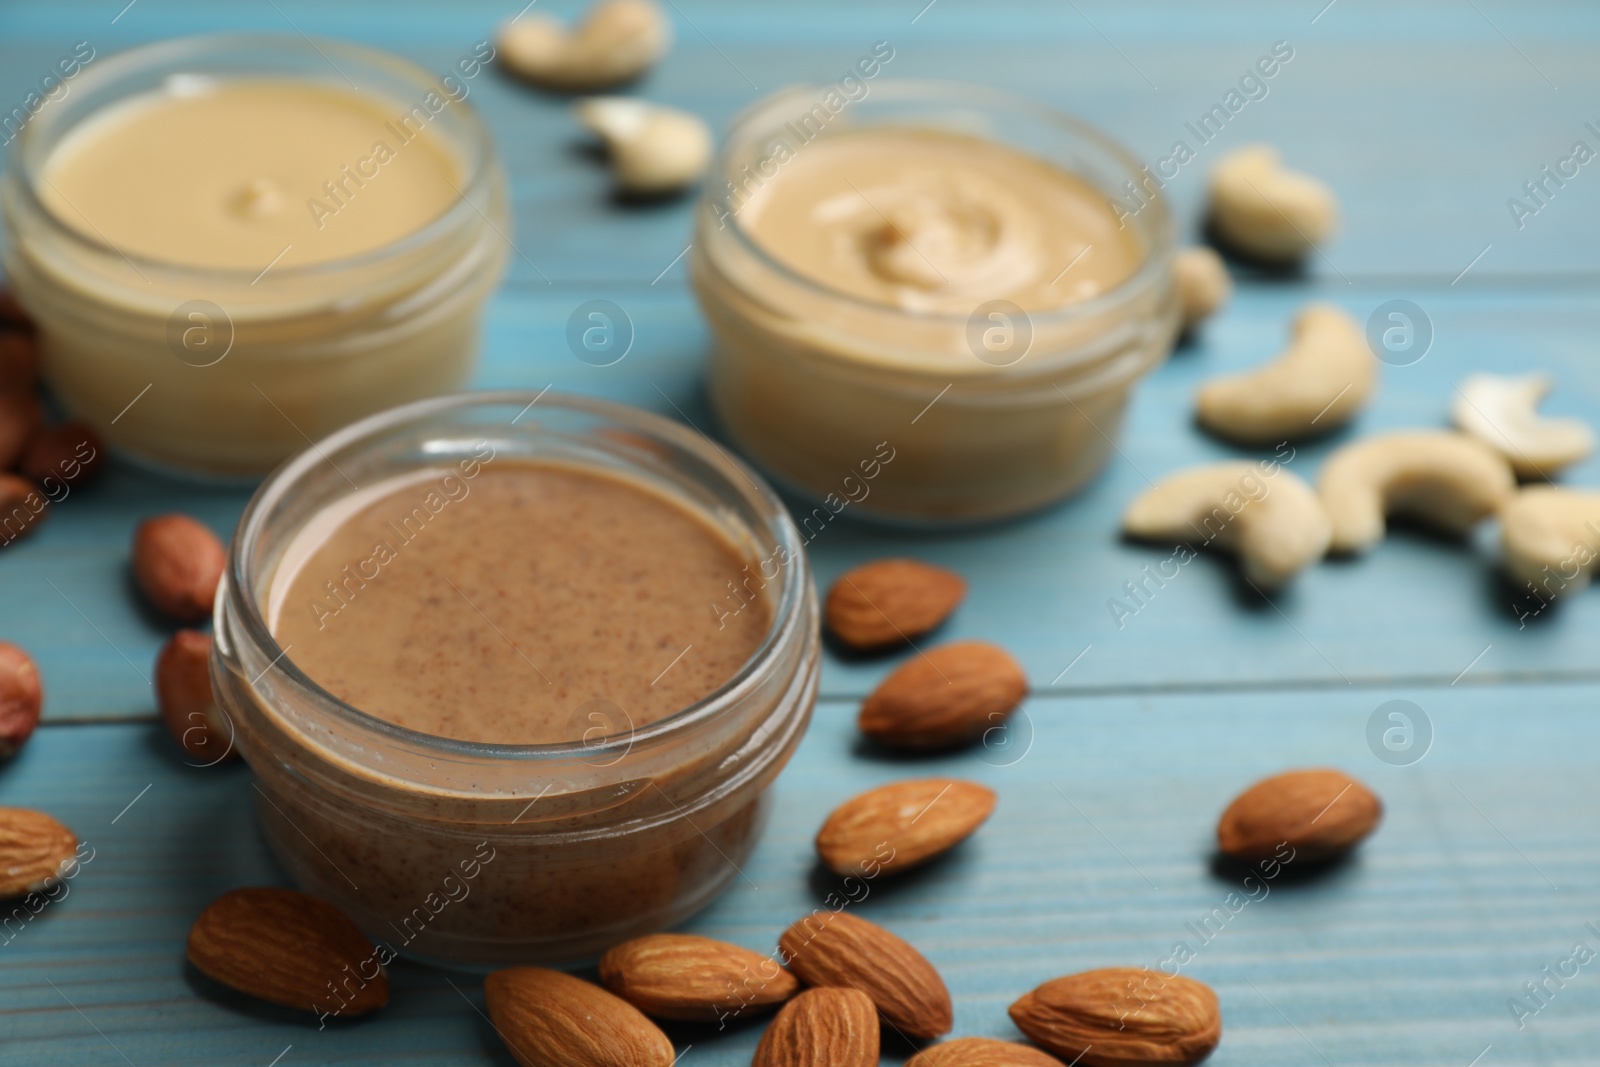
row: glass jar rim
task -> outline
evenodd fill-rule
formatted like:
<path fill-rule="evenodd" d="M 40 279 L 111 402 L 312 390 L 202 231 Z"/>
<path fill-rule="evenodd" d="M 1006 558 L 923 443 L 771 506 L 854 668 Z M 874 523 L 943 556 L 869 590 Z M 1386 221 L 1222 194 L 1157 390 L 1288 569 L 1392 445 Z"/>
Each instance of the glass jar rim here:
<path fill-rule="evenodd" d="M 376 48 L 330 38 L 259 32 L 230 32 L 196 35 L 144 44 L 129 49 L 84 69 L 75 87 L 82 89 L 183 64 L 205 56 L 247 47 L 253 52 L 318 56 L 339 71 L 333 56 L 381 70 L 426 92 L 434 92 L 438 80 L 419 64 Z M 459 102 L 467 143 L 467 175 L 457 198 L 429 222 L 392 242 L 365 252 L 310 264 L 274 268 L 275 279 L 313 279 L 329 277 L 376 264 L 429 244 L 457 227 L 462 216 L 477 211 L 471 196 L 481 195 L 495 172 L 493 139 L 478 111 L 463 98 Z M 54 123 L 48 119 L 27 124 L 13 143 L 5 173 L 17 175 L 16 186 L 25 198 L 29 211 L 45 222 L 54 235 L 93 254 L 123 260 L 138 268 L 176 279 L 195 276 L 248 281 L 257 273 L 248 269 L 205 267 L 123 252 L 108 241 L 74 227 L 52 212 L 37 193 L 38 174 L 23 161 L 31 140 L 51 132 Z M 83 118 L 100 113 L 98 107 Z"/>
<path fill-rule="evenodd" d="M 215 611 L 215 631 L 222 633 L 229 599 L 236 594 L 245 637 L 271 661 L 264 672 L 280 669 L 293 688 L 332 712 L 336 721 L 401 743 L 465 759 L 539 761 L 581 756 L 591 762 L 615 755 L 618 761 L 637 744 L 668 740 L 716 718 L 760 682 L 761 669 L 782 651 L 808 616 L 803 608 L 810 577 L 801 536 L 780 498 L 756 473 L 703 434 L 656 414 L 614 402 L 545 390 L 476 390 L 426 399 L 367 416 L 312 444 L 280 465 L 253 493 L 237 525 Z M 250 578 L 254 547 L 274 505 L 311 470 L 342 449 L 410 422 L 449 412 L 485 406 L 516 406 L 524 412 L 535 404 L 593 415 L 623 424 L 629 432 L 686 450 L 722 476 L 725 483 L 752 505 L 781 549 L 788 553 L 784 580 L 773 603 L 772 618 L 762 641 L 734 675 L 703 698 L 656 721 L 599 739 L 545 744 L 501 744 L 455 739 L 406 728 L 361 710 L 324 689 L 289 659 L 265 620 Z"/>
<path fill-rule="evenodd" d="M 728 173 L 734 151 L 771 128 L 770 123 L 757 124 L 775 108 L 793 98 L 821 95 L 834 87 L 829 85 L 801 84 L 778 90 L 745 107 L 731 120 L 711 169 L 704 206 L 714 215 L 735 220 L 729 227 L 742 250 L 794 286 L 873 311 L 897 311 L 893 307 L 844 290 L 831 288 L 795 271 L 763 248 L 737 220 L 737 212 L 730 209 L 727 190 L 716 190 L 713 183 Z M 874 84 L 872 95 L 905 102 L 941 102 L 972 105 L 1013 113 L 1025 112 L 1088 142 L 1114 159 L 1135 180 L 1144 165 L 1115 139 L 1092 124 L 1023 94 L 980 84 L 938 79 L 888 79 Z M 1090 300 L 1043 312 L 1026 312 L 1031 321 L 1048 325 L 1091 319 L 1137 298 L 1154 284 L 1165 268 L 1164 254 L 1174 247 L 1175 237 L 1165 197 L 1157 190 L 1150 194 L 1156 212 L 1155 239 L 1136 270 L 1110 290 Z M 968 321 L 965 313 L 900 312 L 922 319 L 959 325 Z"/>

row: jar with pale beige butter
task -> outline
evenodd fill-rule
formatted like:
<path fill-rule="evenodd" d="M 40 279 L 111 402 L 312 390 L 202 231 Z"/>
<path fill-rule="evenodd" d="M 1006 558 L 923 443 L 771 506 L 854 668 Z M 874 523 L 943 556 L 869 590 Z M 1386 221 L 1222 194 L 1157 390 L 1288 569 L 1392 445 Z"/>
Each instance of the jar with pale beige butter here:
<path fill-rule="evenodd" d="M 909 522 L 974 522 L 1023 514 L 1069 495 L 1099 471 L 1113 449 L 1131 386 L 1169 353 L 1179 322 L 1171 269 L 1173 228 L 1160 192 L 1140 187 L 1141 201 L 1130 200 L 1125 183 L 1143 181 L 1137 160 L 1105 136 L 1038 103 L 1000 91 L 946 83 L 860 82 L 855 100 L 827 88 L 791 88 L 757 104 L 736 120 L 719 155 L 700 208 L 691 263 L 694 286 L 715 335 L 708 387 L 714 410 L 732 441 L 776 480 L 826 508 Z"/>
<path fill-rule="evenodd" d="M 228 35 L 164 42 L 92 62 L 72 81 L 69 93 L 39 110 L 14 141 L 0 188 L 8 282 L 38 324 L 43 376 L 60 402 L 126 456 L 153 466 L 228 477 L 260 475 L 310 441 L 373 411 L 462 387 L 475 361 L 482 305 L 503 271 L 509 230 L 505 182 L 489 133 L 467 99 L 490 51 L 469 52 L 439 75 L 369 48 L 297 37 Z"/>
<path fill-rule="evenodd" d="M 476 393 L 425 401 L 367 418 L 304 451 L 263 483 L 241 519 L 217 607 L 212 683 L 255 779 L 258 815 L 269 845 L 299 886 L 338 905 L 390 951 L 456 965 L 589 960 L 619 941 L 680 923 L 740 876 L 764 828 L 775 778 L 802 737 L 815 699 L 820 665 L 817 604 L 799 533 L 770 488 L 698 434 L 650 414 L 595 400 L 529 393 Z"/>

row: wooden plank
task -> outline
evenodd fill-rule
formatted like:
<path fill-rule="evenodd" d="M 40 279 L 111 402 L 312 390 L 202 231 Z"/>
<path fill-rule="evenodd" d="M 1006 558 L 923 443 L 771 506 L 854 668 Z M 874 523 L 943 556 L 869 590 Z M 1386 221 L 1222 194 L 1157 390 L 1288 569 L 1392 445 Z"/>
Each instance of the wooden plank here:
<path fill-rule="evenodd" d="M 1520 1032 L 1506 1003 L 1582 940 L 1597 950 L 1590 833 L 1600 796 L 1590 765 L 1597 686 L 1546 685 L 1237 694 L 1032 699 L 1025 710 L 1032 746 L 913 760 L 887 758 L 859 746 L 848 705 L 825 704 L 779 788 L 772 828 L 734 887 L 688 928 L 767 952 L 786 923 L 823 904 L 831 882 L 817 873 L 809 842 L 824 811 L 861 788 L 909 776 L 954 774 L 986 782 L 1002 794 L 998 812 L 976 838 L 946 860 L 895 881 L 878 881 L 853 908 L 910 939 L 939 967 L 955 996 L 957 1033 L 1015 1037 L 1004 1008 L 1017 995 L 1055 974 L 1108 964 L 1157 966 L 1181 939 L 1197 954 L 1183 971 L 1215 986 L 1227 1025 L 1215 1067 L 1296 1063 L 1462 1067 L 1491 1044 L 1495 1063 L 1587 1064 L 1600 1037 L 1600 989 L 1584 975 L 1567 983 Z M 239 766 L 205 774 L 181 767 L 154 726 L 50 726 L 0 779 L 0 803 L 36 806 L 66 820 L 97 850 L 67 897 L 0 944 L 0 1064 L 133 1064 L 268 1063 L 292 1043 L 283 1064 L 510 1063 L 481 1017 L 478 980 L 401 962 L 392 968 L 394 1000 L 380 1018 L 318 1032 L 316 1024 L 218 992 L 183 963 L 187 925 L 210 898 L 231 887 L 281 880 L 254 831 L 247 772 Z M 1386 799 L 1386 822 L 1353 862 L 1313 877 L 1282 877 L 1202 939 L 1191 930 L 1243 886 L 1211 865 L 1213 819 L 1236 791 L 1264 773 L 1302 764 L 1335 764 L 1365 779 Z M 1366 746 L 1367 717 L 1389 698 L 1412 699 L 1432 721 L 1433 749 L 1411 767 L 1382 764 Z M 719 1035 L 711 1028 L 674 1028 L 679 1050 L 706 1067 L 748 1064 L 759 1025 Z M 1508 727 L 1507 708 L 1538 707 Z"/>

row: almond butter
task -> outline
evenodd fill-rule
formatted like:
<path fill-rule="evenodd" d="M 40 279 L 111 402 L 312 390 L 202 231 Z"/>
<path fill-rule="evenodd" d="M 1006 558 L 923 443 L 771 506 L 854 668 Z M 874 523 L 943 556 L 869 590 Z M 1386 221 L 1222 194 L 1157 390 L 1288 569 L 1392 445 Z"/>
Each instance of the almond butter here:
<path fill-rule="evenodd" d="M 905 1067 L 1064 1067 L 1059 1060 L 1037 1049 L 1014 1042 L 983 1038 L 968 1037 L 953 1040 L 921 1051 L 906 1062 Z"/>
<path fill-rule="evenodd" d="M 816 849 L 826 865 L 837 874 L 875 874 L 879 869 L 894 873 L 914 867 L 946 852 L 975 832 L 994 810 L 997 794 L 984 786 L 958 780 L 937 778 L 896 782 L 862 793 L 839 806 L 827 819 L 816 837 Z"/>
<path fill-rule="evenodd" d="M 753 1013 L 779 1005 L 798 992 L 799 982 L 769 957 L 729 943 L 693 935 L 655 934 L 628 941 L 607 951 L 599 963 L 600 980 L 606 988 L 649 1015 L 671 1020 L 717 1021 L 748 1012 Z"/>
<path fill-rule="evenodd" d="M 763 1034 L 752 1062 L 752 1067 L 874 1067 L 879 1063 L 880 1040 L 878 1017 L 871 1000 L 864 993 L 848 988 L 814 988 L 801 993 L 782 1008 Z"/>
<path fill-rule="evenodd" d="M 191 624 L 210 617 L 217 588 L 226 565 L 226 553 L 220 541 L 206 526 L 185 515 L 170 514 L 143 521 L 136 530 L 133 544 L 132 567 L 136 584 L 155 608 L 175 622 Z"/>
<path fill-rule="evenodd" d="M 906 942 L 882 927 L 845 912 L 817 912 L 791 925 L 780 937 L 779 948 L 794 973 L 807 985 L 840 987 L 857 990 L 868 996 L 889 1025 L 910 1039 L 931 1039 L 949 1032 L 953 1022 L 953 1009 L 949 992 L 934 966 Z"/>
<path fill-rule="evenodd" d="M 1051 980 L 1016 1001 L 1008 1011 L 1021 1032 L 1054 1055 L 1087 1067 L 1150 1067 L 1196 1064 L 1209 1055 L 1221 1040 L 1221 1017 L 1217 999 L 1210 987 L 1189 978 L 1139 968 L 1115 967 L 1088 971 Z"/>
<path fill-rule="evenodd" d="M 1217 830 L 1219 849 L 1225 854 L 1248 863 L 1276 856 L 1283 845 L 1293 850 L 1290 857 L 1301 862 L 1324 862 L 1353 848 L 1376 828 L 1382 816 L 1382 802 L 1367 786 L 1332 768 L 1291 771 L 1259 781 L 1233 800 L 1220 819 Z"/>
<path fill-rule="evenodd" d="M 74 486 L 88 482 L 103 469 L 107 456 L 104 444 L 85 422 L 69 422 L 45 429 L 36 434 L 26 447 L 20 461 L 20 470 L 29 478 L 42 484 L 46 490 L 55 490 L 61 485 Z"/>
<path fill-rule="evenodd" d="M 210 678 L 209 663 L 212 641 L 210 635 L 197 631 L 177 631 L 162 648 L 155 663 L 154 682 L 159 708 L 167 730 L 182 749 L 200 765 L 209 766 L 235 758 L 234 733 L 231 722 L 216 702 Z"/>
<path fill-rule="evenodd" d="M 518 967 L 493 972 L 484 980 L 488 1016 L 515 1059 L 524 1067 L 672 1067 L 675 1055 L 672 1043 L 661 1030 L 632 1005 L 597 986 L 559 971 L 532 967 Z"/>
<path fill-rule="evenodd" d="M 1022 669 L 1010 655 L 996 645 L 978 641 L 964 641 L 945 645 L 915 656 L 886 678 L 864 702 L 857 721 L 861 732 L 886 745 L 915 749 L 947 748 L 969 743 L 1002 725 L 1027 693 L 1027 679 Z"/>
<path fill-rule="evenodd" d="M 28 740 L 39 723 L 43 701 L 42 687 L 36 665 L 27 652 L 12 643 L 0 642 L 0 759 L 8 759 L 15 755 Z"/>
<path fill-rule="evenodd" d="M 27 534 L 45 518 L 49 509 L 47 499 L 34 484 L 27 480 L 8 473 L 0 473 L 0 547 L 8 546 Z"/>
<path fill-rule="evenodd" d="M 72 831 L 50 816 L 28 809 L 0 807 L 0 901 L 44 889 L 62 873 L 63 866 L 74 859 L 78 842 Z"/>
<path fill-rule="evenodd" d="M 934 630 L 957 608 L 967 592 L 965 580 L 949 570 L 910 559 L 885 559 L 858 566 L 837 579 L 827 595 L 825 613 L 828 627 L 841 642 L 857 650 L 867 651 L 895 646 Z"/>
<path fill-rule="evenodd" d="M 332 904 L 308 894 L 284 888 L 256 887 L 236 889 L 218 898 L 203 911 L 191 929 L 187 944 L 188 959 L 208 977 L 257 999 L 326 1016 L 345 1017 L 361 1015 L 383 1007 L 388 1002 L 388 981 L 382 965 L 390 958 L 388 951 L 375 948 L 348 917 Z"/>

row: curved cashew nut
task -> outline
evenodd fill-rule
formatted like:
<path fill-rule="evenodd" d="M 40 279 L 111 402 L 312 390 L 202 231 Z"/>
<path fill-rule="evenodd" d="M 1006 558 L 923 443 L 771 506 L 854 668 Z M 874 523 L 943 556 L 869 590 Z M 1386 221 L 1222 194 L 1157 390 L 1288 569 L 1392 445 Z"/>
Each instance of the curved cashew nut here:
<path fill-rule="evenodd" d="M 1531 584 L 1539 594 L 1549 597 L 1574 592 L 1588 585 L 1600 555 L 1600 492 L 1537 485 L 1521 490 L 1502 507 L 1500 515 L 1503 562 L 1513 579 Z"/>
<path fill-rule="evenodd" d="M 1138 496 L 1123 513 L 1123 530 L 1127 535 L 1142 540 L 1186 542 L 1191 545 L 1208 545 L 1236 553 L 1248 580 L 1267 589 L 1282 586 L 1304 567 L 1323 557 L 1330 540 L 1330 524 L 1316 495 L 1302 479 L 1274 464 L 1237 461 L 1191 468 L 1172 474 Z"/>
<path fill-rule="evenodd" d="M 1537 411 L 1538 404 L 1554 388 L 1554 379 L 1545 373 L 1512 378 L 1478 373 L 1467 378 L 1458 388 L 1451 410 L 1453 424 L 1502 453 L 1520 477 L 1546 477 L 1588 456 L 1595 448 L 1595 433 L 1584 421 L 1573 418 L 1542 418 Z"/>
<path fill-rule="evenodd" d="M 579 121 L 605 141 L 620 187 L 629 193 L 656 194 L 678 190 L 696 181 L 704 172 L 711 156 L 712 140 L 708 125 L 695 114 L 626 97 L 598 97 L 579 102 L 573 109 Z"/>
<path fill-rule="evenodd" d="M 1204 427 L 1215 434 L 1241 443 L 1264 444 L 1297 439 L 1334 429 L 1348 422 L 1373 394 L 1379 366 L 1356 322 L 1347 313 L 1329 304 L 1311 304 L 1301 311 L 1295 320 L 1289 347 L 1275 360 L 1252 371 L 1216 378 L 1205 384 L 1197 395 L 1197 417 Z"/>
<path fill-rule="evenodd" d="M 1464 535 L 1478 521 L 1496 511 L 1516 490 L 1510 467 L 1501 455 L 1473 437 L 1446 430 L 1393 432 L 1369 437 L 1336 450 L 1325 462 L 1317 488 L 1333 525 L 1332 551 L 1340 553 L 1365 552 L 1384 537 L 1387 515 L 1404 515 L 1453 534 Z"/>
<path fill-rule="evenodd" d="M 507 68 L 517 75 L 544 87 L 565 91 L 587 91 L 621 84 L 639 76 L 665 53 L 671 42 L 670 24 L 656 0 L 601 0 L 574 29 L 569 31 L 551 16 L 536 14 L 518 18 L 500 27 L 497 48 Z"/>
<path fill-rule="evenodd" d="M 1328 240 L 1338 225 L 1338 206 L 1333 194 L 1326 185 L 1310 176 L 1283 168 L 1277 150 L 1267 145 L 1251 145 L 1224 156 L 1213 169 L 1210 182 L 1210 219 L 1217 235 L 1235 250 L 1271 263 L 1293 262 L 1304 256 L 1311 248 Z"/>
<path fill-rule="evenodd" d="M 1174 280 L 1178 298 L 1182 328 L 1189 330 L 1221 308 L 1231 297 L 1233 288 L 1231 280 L 1221 256 L 1209 247 L 1179 248 L 1173 262 Z"/>

